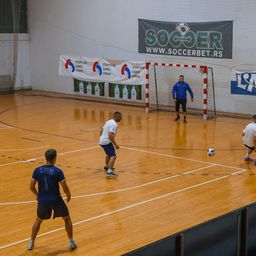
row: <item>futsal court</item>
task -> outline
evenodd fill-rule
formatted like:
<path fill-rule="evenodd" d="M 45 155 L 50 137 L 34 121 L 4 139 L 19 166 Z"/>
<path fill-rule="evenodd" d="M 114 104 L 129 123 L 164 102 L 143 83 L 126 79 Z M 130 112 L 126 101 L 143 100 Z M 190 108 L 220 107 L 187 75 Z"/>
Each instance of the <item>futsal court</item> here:
<path fill-rule="evenodd" d="M 241 138 L 242 129 L 251 120 L 223 117 L 204 121 L 201 116 L 188 115 L 188 123 L 174 122 L 175 114 L 171 112 L 157 112 L 147 113 L 141 108 L 77 100 L 73 97 L 67 98 L 60 94 L 41 92 L 22 91 L 12 94 L 0 95 L 0 135 L 1 139 L 0 158 L 1 177 L 0 182 L 0 255 L 88 255 L 92 256 L 105 255 L 121 255 L 170 235 L 219 216 L 255 201 L 256 197 L 256 165 L 243 162 L 244 150 Z M 63 170 L 73 198 L 68 205 L 74 226 L 74 237 L 78 246 L 77 250 L 68 252 L 66 235 L 61 219 L 45 221 L 42 225 L 33 251 L 29 252 L 26 248 L 30 235 L 32 225 L 36 215 L 37 204 L 29 186 L 33 170 L 38 166 L 44 164 L 44 151 L 49 148 L 54 148 L 58 151 L 57 166 Z M 122 112 L 123 118 L 119 125 L 116 140 L 121 145 L 117 153 L 116 167 L 117 179 L 106 179 L 103 169 L 105 154 L 98 144 L 99 131 L 104 122 L 112 117 L 114 111 Z M 207 156 L 207 148 L 214 148 L 216 152 L 215 156 Z"/>

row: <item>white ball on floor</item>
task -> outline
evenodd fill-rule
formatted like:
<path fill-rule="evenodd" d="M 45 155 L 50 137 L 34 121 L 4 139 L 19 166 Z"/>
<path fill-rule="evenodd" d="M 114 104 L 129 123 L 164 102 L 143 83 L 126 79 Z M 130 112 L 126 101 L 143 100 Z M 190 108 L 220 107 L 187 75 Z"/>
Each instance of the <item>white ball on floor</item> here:
<path fill-rule="evenodd" d="M 215 155 L 215 149 L 211 148 L 209 148 L 207 152 L 208 154 L 208 156 L 212 156 Z"/>

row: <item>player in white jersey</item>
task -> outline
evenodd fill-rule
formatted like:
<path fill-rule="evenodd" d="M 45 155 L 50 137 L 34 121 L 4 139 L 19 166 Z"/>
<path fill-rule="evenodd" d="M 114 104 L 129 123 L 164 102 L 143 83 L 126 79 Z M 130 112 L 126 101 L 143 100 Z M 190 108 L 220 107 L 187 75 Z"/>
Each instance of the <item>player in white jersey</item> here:
<path fill-rule="evenodd" d="M 108 120 L 101 129 L 100 134 L 99 144 L 104 150 L 106 154 L 105 163 L 105 168 L 107 177 L 111 177 L 115 178 L 117 176 L 115 172 L 114 171 L 114 165 L 116 158 L 116 154 L 115 149 L 119 149 L 119 145 L 116 143 L 115 138 L 117 131 L 117 123 L 121 121 L 123 115 L 119 112 L 115 112 L 113 116 L 113 119 Z"/>
<path fill-rule="evenodd" d="M 252 159 L 250 156 L 255 150 L 256 146 L 256 115 L 254 115 L 253 118 L 253 122 L 247 125 L 243 131 L 243 135 L 242 133 L 243 138 L 243 142 L 247 149 L 248 149 L 247 153 L 244 158 L 245 161 L 253 161 L 253 157 Z M 254 159 L 254 163 L 255 165 L 256 163 L 256 159 Z"/>

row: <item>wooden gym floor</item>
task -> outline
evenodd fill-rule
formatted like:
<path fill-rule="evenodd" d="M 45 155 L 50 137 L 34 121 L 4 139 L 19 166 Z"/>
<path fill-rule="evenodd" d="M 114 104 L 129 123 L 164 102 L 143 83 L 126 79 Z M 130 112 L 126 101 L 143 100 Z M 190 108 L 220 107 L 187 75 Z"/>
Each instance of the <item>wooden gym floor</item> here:
<path fill-rule="evenodd" d="M 251 120 L 220 118 L 204 121 L 198 116 L 188 116 L 188 123 L 174 122 L 175 113 L 163 112 L 146 114 L 142 108 L 138 108 L 66 99 L 47 93 L 35 96 L 30 91 L 4 95 L 0 95 L 0 175 L 0 255 L 68 255 L 111 256 L 120 255 L 238 208 L 256 201 L 256 166 L 243 162 L 244 150 L 241 139 L 241 134 L 244 127 Z M 61 219 L 45 221 L 42 226 L 33 251 L 27 253 L 26 248 L 36 213 L 36 204 L 34 196 L 29 190 L 29 184 L 34 168 L 44 163 L 44 151 L 48 148 L 56 148 L 59 154 L 57 164 L 64 172 L 72 193 L 73 198 L 68 205 L 74 225 L 74 237 L 78 245 L 77 251 L 71 252 L 67 251 L 67 240 Z M 104 154 L 98 143 L 99 128 L 117 110 L 123 112 L 123 119 L 118 128 L 117 141 L 121 146 L 117 154 L 116 168 L 119 175 L 116 180 L 106 179 L 102 168 L 104 164 Z M 216 156 L 208 157 L 206 148 L 216 148 Z"/>

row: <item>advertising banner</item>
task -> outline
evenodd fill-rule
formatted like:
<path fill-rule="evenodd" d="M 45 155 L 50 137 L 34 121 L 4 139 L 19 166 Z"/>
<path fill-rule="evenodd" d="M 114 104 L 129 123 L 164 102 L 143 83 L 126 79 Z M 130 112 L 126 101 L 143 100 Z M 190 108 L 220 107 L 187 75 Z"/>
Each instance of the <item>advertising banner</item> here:
<path fill-rule="evenodd" d="M 142 100 L 142 86 L 138 85 L 129 85 L 111 84 L 110 82 L 109 87 L 109 97 L 117 99 L 128 100 Z"/>
<path fill-rule="evenodd" d="M 61 55 L 59 61 L 59 74 L 65 76 L 73 77 L 74 79 L 86 81 L 99 82 L 104 82 L 124 84 L 137 85 L 141 85 L 146 83 L 146 66 L 144 62 L 134 62 L 130 61 L 124 62 L 118 65 L 114 65 L 103 59 L 93 59 L 82 57 L 74 57 Z"/>
<path fill-rule="evenodd" d="M 232 73 L 231 88 L 231 94 L 250 95 L 256 96 L 256 71 L 243 71 L 233 70 Z"/>
<path fill-rule="evenodd" d="M 172 22 L 156 21 L 141 19 L 138 20 L 139 31 L 138 49 L 139 53 L 153 54 L 171 56 L 199 57 L 212 58 L 223 58 L 232 59 L 233 21 L 207 22 L 186 22 L 188 23 L 180 22 Z"/>
<path fill-rule="evenodd" d="M 74 79 L 74 92 L 81 94 L 84 94 L 88 96 L 95 96 L 100 97 L 105 96 L 105 94 L 104 83 L 100 82 L 93 82 L 85 81 Z"/>

